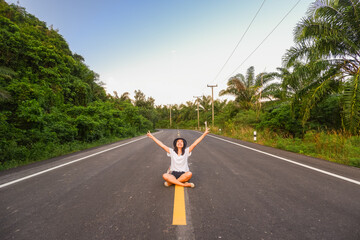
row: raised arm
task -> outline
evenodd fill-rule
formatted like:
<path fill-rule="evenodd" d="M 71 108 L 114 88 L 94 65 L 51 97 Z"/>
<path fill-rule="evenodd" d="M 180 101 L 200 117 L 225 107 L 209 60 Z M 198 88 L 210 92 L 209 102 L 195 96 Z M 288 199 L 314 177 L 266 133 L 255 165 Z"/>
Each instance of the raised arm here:
<path fill-rule="evenodd" d="M 147 136 L 150 138 L 162 148 L 168 153 L 170 153 L 170 152 L 169 148 L 160 141 L 153 136 L 150 132 L 151 131 L 148 131 Z"/>
<path fill-rule="evenodd" d="M 193 152 L 192 151 L 204 138 L 209 132 L 209 128 L 206 128 L 205 132 L 189 147 L 189 152 Z"/>

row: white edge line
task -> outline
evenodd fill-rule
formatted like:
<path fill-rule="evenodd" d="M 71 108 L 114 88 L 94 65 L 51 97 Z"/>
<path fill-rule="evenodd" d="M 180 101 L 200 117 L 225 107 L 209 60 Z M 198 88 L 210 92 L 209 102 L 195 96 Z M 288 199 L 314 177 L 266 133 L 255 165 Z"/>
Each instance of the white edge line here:
<path fill-rule="evenodd" d="M 140 138 L 123 144 L 107 149 L 90 155 L 74 160 L 67 163 L 62 164 L 55 167 L 50 168 L 27 176 L 22 178 L 5 183 L 1 185 L 0 184 L 0 189 L 13 184 L 20 182 L 25 180 L 51 171 L 57 169 L 74 163 L 91 157 L 95 156 L 114 149 L 121 147 L 126 145 L 143 139 L 147 137 L 145 136 Z M 161 130 L 160 132 L 156 132 L 158 133 L 162 132 Z"/>
<path fill-rule="evenodd" d="M 211 137 L 227 142 L 238 146 L 252 150 L 278 159 L 292 163 L 318 172 L 329 175 L 333 177 L 337 178 L 360 185 L 360 181 L 356 181 L 356 180 L 345 177 L 332 173 L 316 168 L 294 161 L 290 160 L 286 158 L 281 157 L 259 150 L 253 148 L 240 144 L 224 139 L 217 137 L 216 137 L 212 135 L 208 135 Z"/>

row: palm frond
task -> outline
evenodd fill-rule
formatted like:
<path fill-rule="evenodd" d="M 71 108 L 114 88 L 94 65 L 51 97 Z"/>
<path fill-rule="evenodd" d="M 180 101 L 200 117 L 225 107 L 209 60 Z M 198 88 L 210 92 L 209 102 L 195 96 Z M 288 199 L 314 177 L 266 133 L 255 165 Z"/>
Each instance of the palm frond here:
<path fill-rule="evenodd" d="M 13 78 L 16 74 L 17 73 L 13 70 L 9 68 L 4 66 L 0 66 L 0 77 L 6 79 L 12 79 L 12 76 Z"/>
<path fill-rule="evenodd" d="M 10 100 L 11 98 L 11 96 L 9 92 L 3 89 L 0 89 L 0 101 Z"/>
<path fill-rule="evenodd" d="M 253 66 L 252 66 L 248 68 L 247 71 L 245 79 L 246 83 L 246 87 L 248 88 L 254 85 L 255 71 Z"/>
<path fill-rule="evenodd" d="M 357 76 L 352 77 L 346 86 L 344 93 L 344 121 L 343 121 L 345 129 L 349 129 L 352 133 L 356 133 L 359 129 L 360 125 L 360 88 L 359 75 L 355 75 Z"/>
<path fill-rule="evenodd" d="M 336 81 L 339 74 L 339 72 L 335 69 L 331 69 L 325 74 L 316 81 L 310 86 L 307 88 L 308 92 L 306 95 L 303 91 L 299 94 L 303 96 L 304 101 L 302 105 L 301 110 L 303 116 L 302 120 L 302 124 L 305 125 L 310 116 L 310 113 L 312 109 L 313 109 L 317 102 L 321 101 L 324 97 L 336 91 L 339 86 L 339 82 L 337 81 Z"/>

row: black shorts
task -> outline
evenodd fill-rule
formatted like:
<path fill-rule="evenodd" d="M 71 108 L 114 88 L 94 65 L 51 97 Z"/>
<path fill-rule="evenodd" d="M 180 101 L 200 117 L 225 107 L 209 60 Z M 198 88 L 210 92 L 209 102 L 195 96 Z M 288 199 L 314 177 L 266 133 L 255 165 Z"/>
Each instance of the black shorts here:
<path fill-rule="evenodd" d="M 186 172 L 180 171 L 173 171 L 169 174 L 173 174 L 171 175 L 175 176 L 176 179 L 178 179 L 181 175 L 185 173 Z"/>

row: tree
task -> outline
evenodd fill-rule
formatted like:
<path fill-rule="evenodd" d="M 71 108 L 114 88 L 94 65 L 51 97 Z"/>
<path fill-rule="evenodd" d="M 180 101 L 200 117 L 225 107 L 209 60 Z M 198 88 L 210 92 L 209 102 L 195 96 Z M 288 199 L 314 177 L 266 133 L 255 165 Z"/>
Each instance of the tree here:
<path fill-rule="evenodd" d="M 154 99 L 150 98 L 144 100 L 147 108 L 134 106 L 129 100 L 123 101 L 106 95 L 103 84 L 99 79 L 99 75 L 86 66 L 84 58 L 80 54 L 72 53 L 65 39 L 54 30 L 47 28 L 46 24 L 16 5 L 8 5 L 5 1 L 0 0 L 0 170 L 8 163 L 30 162 L 51 157 L 60 150 L 69 149 L 75 150 L 79 145 L 77 141 L 84 142 L 90 142 L 99 140 L 103 138 L 124 137 L 131 137 L 145 132 L 152 128 L 157 120 L 157 115 L 153 109 Z"/>
<path fill-rule="evenodd" d="M 206 113 L 209 112 L 211 112 L 212 107 L 211 104 L 212 99 L 210 95 L 208 96 L 203 95 L 199 100 L 199 105 L 202 110 Z"/>
<path fill-rule="evenodd" d="M 130 101 L 131 103 L 130 94 L 129 92 L 125 92 L 120 96 L 120 100 L 123 101 Z"/>
<path fill-rule="evenodd" d="M 270 97 L 268 92 L 264 87 L 269 81 L 273 80 L 273 76 L 269 74 L 265 73 L 261 73 L 255 76 L 255 71 L 253 65 L 247 69 L 246 77 L 242 74 L 238 74 L 234 76 L 229 79 L 227 85 L 227 89 L 221 90 L 219 94 L 220 96 L 229 95 L 235 96 L 235 100 L 240 106 L 243 109 L 249 110 L 250 109 L 255 109 L 256 105 L 260 98 L 261 93 L 261 98 Z"/>
<path fill-rule="evenodd" d="M 115 99 L 118 102 L 122 102 L 124 101 L 131 102 L 130 95 L 130 93 L 129 92 L 125 92 L 119 97 L 118 93 L 117 91 L 113 91 L 114 96 L 109 95 L 110 100 L 111 99 Z"/>
<path fill-rule="evenodd" d="M 0 66 L 0 80 L 4 80 L 4 83 L 7 80 L 11 80 L 13 76 L 17 75 L 16 74 L 12 69 L 2 66 Z M 0 101 L 2 101 L 7 100 L 11 98 L 10 94 L 5 90 L 3 89 L 5 86 L 0 85 Z"/>
<path fill-rule="evenodd" d="M 295 28 L 294 35 L 296 46 L 289 49 L 285 56 L 284 61 L 287 66 L 292 66 L 298 60 L 302 60 L 309 64 L 317 66 L 321 71 L 321 76 L 311 83 L 310 90 L 306 96 L 306 112 L 309 113 L 311 108 L 325 96 L 344 81 L 345 87 L 343 98 L 344 117 L 343 118 L 344 125 L 343 127 L 353 133 L 358 133 L 360 128 L 360 83 L 359 79 L 360 71 L 360 5 L 359 0 L 316 0 L 310 7 L 308 11 L 307 16 L 300 21 Z"/>
<path fill-rule="evenodd" d="M 216 114 L 222 111 L 227 104 L 227 100 L 221 100 L 218 99 L 214 100 L 214 111 Z"/>
<path fill-rule="evenodd" d="M 151 98 L 153 97 L 146 98 L 145 94 L 140 90 L 135 90 L 134 93 L 135 93 L 134 100 L 134 105 L 138 107 L 139 107 L 148 108 L 146 109 L 154 108 L 155 99 Z"/>
<path fill-rule="evenodd" d="M 186 121 L 191 120 L 197 119 L 196 111 L 197 109 L 197 104 L 191 101 L 187 101 L 186 104 L 181 104 L 180 106 L 180 110 L 181 118 Z"/>

